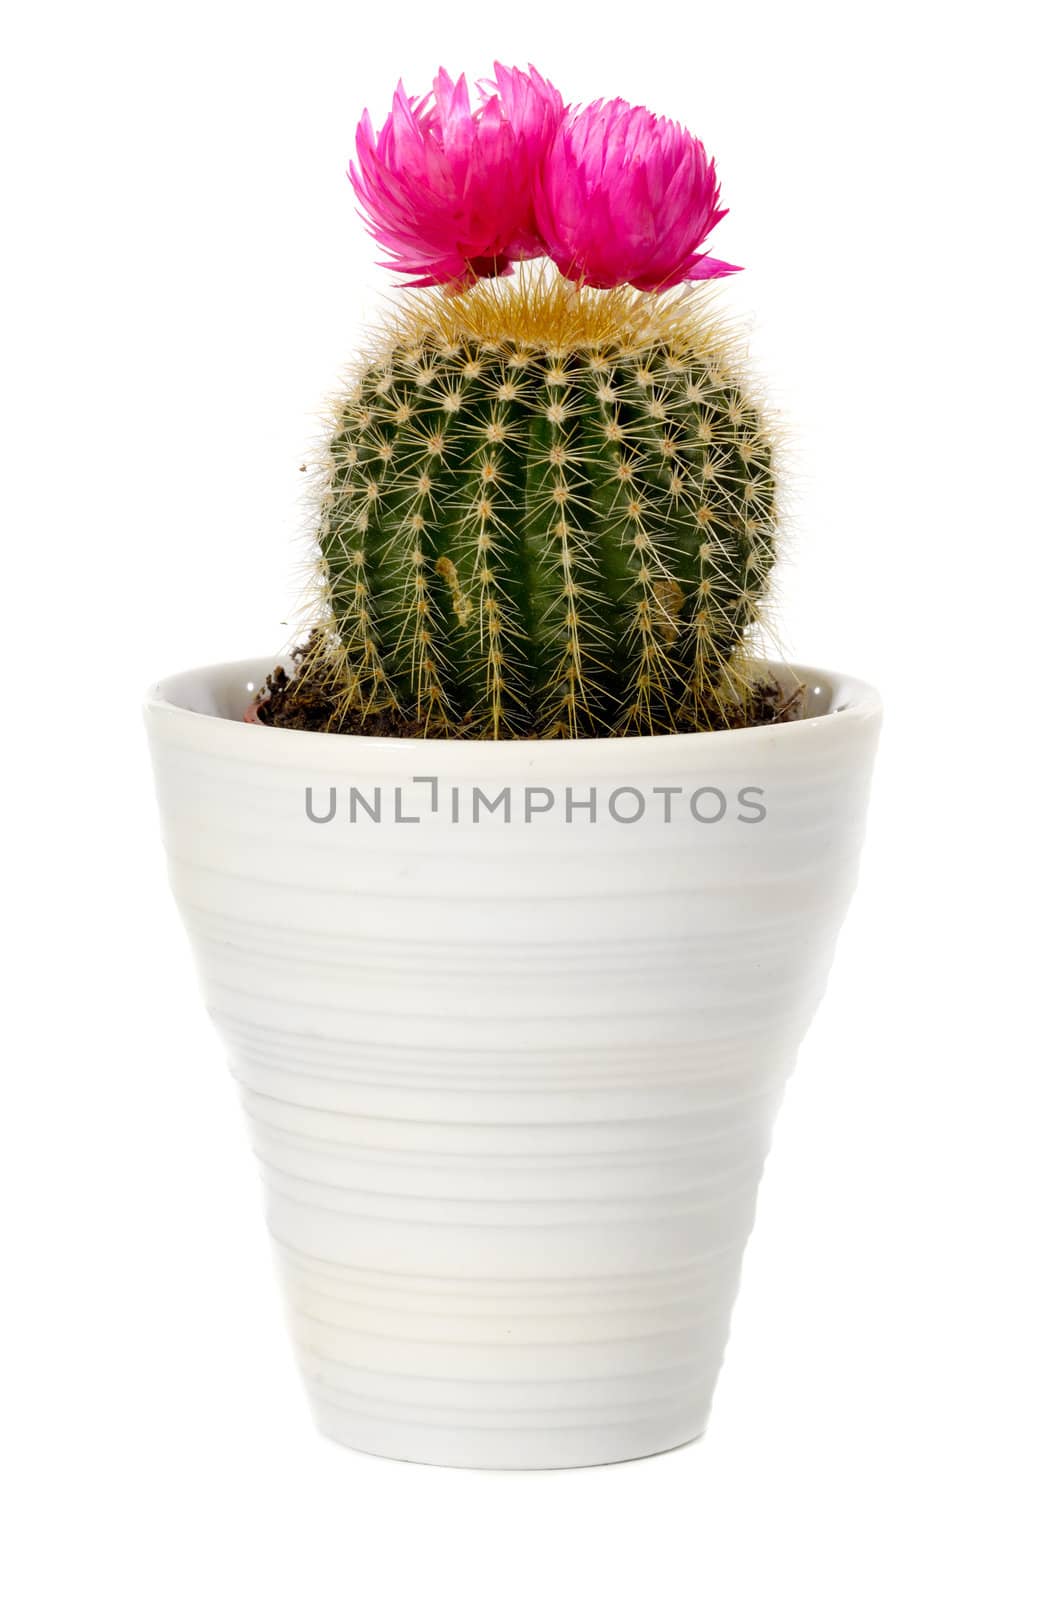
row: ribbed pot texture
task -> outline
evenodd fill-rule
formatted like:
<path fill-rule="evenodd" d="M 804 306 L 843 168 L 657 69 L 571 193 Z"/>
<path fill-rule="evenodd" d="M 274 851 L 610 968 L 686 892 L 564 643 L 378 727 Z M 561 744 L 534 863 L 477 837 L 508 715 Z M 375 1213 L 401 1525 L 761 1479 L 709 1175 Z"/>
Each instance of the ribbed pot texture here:
<path fill-rule="evenodd" d="M 304 733 L 243 723 L 249 690 L 273 664 L 254 660 L 189 672 L 155 686 L 146 711 L 172 886 L 196 953 L 209 1008 L 226 1045 L 262 1166 L 297 1354 L 319 1427 L 339 1442 L 382 1455 L 457 1466 L 562 1468 L 658 1453 L 703 1431 L 721 1360 L 775 1111 L 795 1054 L 824 987 L 839 926 L 855 880 L 880 711 L 872 689 L 838 675 L 793 668 L 811 688 L 809 717 L 767 729 L 607 740 L 419 741 Z"/>

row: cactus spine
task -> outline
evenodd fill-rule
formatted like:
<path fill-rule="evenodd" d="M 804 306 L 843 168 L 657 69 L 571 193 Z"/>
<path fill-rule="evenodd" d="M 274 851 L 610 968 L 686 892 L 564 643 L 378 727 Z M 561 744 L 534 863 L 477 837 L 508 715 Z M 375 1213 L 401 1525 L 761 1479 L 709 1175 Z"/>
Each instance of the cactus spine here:
<path fill-rule="evenodd" d="M 583 290 L 541 277 L 517 284 L 485 283 L 457 299 L 434 294 L 405 317 L 341 402 L 327 452 L 318 530 L 322 603 L 318 650 L 344 709 L 395 710 L 435 734 L 574 736 L 663 732 L 724 724 L 742 696 L 742 641 L 760 613 L 775 550 L 775 492 L 771 446 L 760 415 L 736 378 L 727 339 L 680 299 Z"/>

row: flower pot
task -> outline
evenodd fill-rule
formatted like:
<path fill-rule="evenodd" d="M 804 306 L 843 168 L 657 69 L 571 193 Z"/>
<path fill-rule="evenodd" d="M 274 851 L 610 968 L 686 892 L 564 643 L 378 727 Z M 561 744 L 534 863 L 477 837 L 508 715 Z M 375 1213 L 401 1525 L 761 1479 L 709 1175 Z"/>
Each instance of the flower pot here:
<path fill-rule="evenodd" d="M 796 668 L 809 687 L 809 716 L 798 722 L 733 732 L 606 740 L 473 742 L 360 738 L 284 730 L 242 721 L 249 692 L 272 664 L 254 661 L 193 670 L 156 686 L 146 710 L 172 884 L 241 1093 L 261 1164 L 299 1362 L 321 1430 L 349 1446 L 406 1460 L 479 1467 L 557 1467 L 609 1462 L 666 1450 L 700 1434 L 708 1416 L 778 1098 L 823 988 L 856 872 L 880 712 L 873 690 L 838 675 Z"/>

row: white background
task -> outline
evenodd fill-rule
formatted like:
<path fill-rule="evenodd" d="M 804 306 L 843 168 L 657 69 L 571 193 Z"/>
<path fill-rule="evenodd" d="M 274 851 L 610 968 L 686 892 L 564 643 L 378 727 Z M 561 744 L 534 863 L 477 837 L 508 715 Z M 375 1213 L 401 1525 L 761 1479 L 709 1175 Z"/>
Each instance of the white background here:
<path fill-rule="evenodd" d="M 1059 562 L 1059 188 L 1048 11 L 1025 3 L 591 5 L 557 0 L 522 6 L 197 1 L 169 7 L 105 2 L 20 7 L 3 62 L 6 373 L 4 571 L 5 927 L 10 942 L 2 1123 L 5 1523 L 0 1562 L 12 1597 L 488 1597 L 711 1594 L 724 1600 L 1057 1597 L 1061 1591 L 1058 937 Z M 792 516 L 777 609 L 788 654 L 869 677 L 883 688 L 888 714 L 862 885 L 779 1125 L 710 1433 L 696 1446 L 641 1464 L 558 1475 L 469 1474 L 377 1461 L 320 1442 L 310 1426 L 284 1338 L 251 1156 L 165 885 L 137 704 L 145 684 L 170 669 L 282 646 L 305 516 L 298 468 L 318 433 L 317 405 L 354 349 L 387 279 L 356 219 L 343 171 L 362 104 L 382 115 L 397 75 L 422 88 L 439 62 L 483 74 L 495 57 L 540 65 L 572 100 L 619 93 L 687 122 L 716 153 L 730 214 L 712 242 L 749 269 L 724 289 L 789 430 Z"/>

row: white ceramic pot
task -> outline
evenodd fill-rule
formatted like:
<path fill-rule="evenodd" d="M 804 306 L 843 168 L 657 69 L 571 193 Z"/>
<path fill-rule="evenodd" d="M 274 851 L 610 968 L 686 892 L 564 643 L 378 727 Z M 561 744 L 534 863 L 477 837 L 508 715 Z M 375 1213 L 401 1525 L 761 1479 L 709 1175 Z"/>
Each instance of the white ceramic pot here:
<path fill-rule="evenodd" d="M 271 663 L 254 661 L 194 670 L 156 686 L 146 710 L 173 888 L 195 949 L 211 1013 L 225 1041 L 262 1165 L 298 1357 L 320 1428 L 360 1450 L 425 1462 L 480 1467 L 556 1467 L 608 1462 L 668 1450 L 705 1427 L 779 1095 L 823 987 L 856 873 L 880 708 L 865 684 L 804 668 L 813 713 L 803 722 L 736 732 L 608 740 L 470 743 L 345 737 L 245 725 L 241 713 Z"/>

